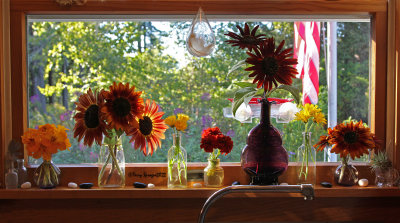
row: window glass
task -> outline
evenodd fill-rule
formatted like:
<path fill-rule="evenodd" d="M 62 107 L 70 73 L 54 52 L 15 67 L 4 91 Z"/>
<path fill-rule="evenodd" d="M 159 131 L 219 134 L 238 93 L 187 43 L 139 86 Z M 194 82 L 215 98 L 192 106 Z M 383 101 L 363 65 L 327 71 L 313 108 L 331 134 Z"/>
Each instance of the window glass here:
<path fill-rule="evenodd" d="M 225 114 L 223 109 L 231 106 L 229 99 L 236 88 L 233 83 L 248 80 L 248 73 L 242 69 L 229 73 L 230 68 L 247 57 L 245 51 L 232 47 L 224 42 L 228 37 L 224 35 L 229 31 L 238 32 L 236 25 L 244 26 L 244 22 L 210 22 L 217 39 L 216 47 L 212 55 L 202 58 L 193 57 L 186 50 L 185 41 L 191 22 L 127 21 L 89 21 L 71 22 L 49 21 L 28 21 L 28 101 L 29 127 L 34 128 L 47 122 L 67 126 L 72 146 L 69 151 L 62 151 L 53 156 L 54 163 L 94 163 L 98 161 L 100 148 L 96 144 L 89 149 L 73 138 L 75 103 L 79 96 L 89 88 L 96 89 L 107 88 L 113 81 L 134 84 L 137 90 L 143 91 L 143 97 L 154 100 L 159 104 L 166 117 L 173 114 L 182 113 L 189 115 L 190 119 L 187 130 L 183 135 L 182 145 L 188 152 L 188 162 L 205 162 L 208 155 L 200 149 L 201 131 L 208 127 L 218 126 L 224 134 L 231 136 L 234 143 L 233 151 L 228 156 L 221 156 L 221 160 L 227 162 L 239 162 L 241 150 L 245 146 L 247 134 L 259 121 L 256 117 L 246 123 L 241 123 Z M 369 114 L 369 84 L 370 22 L 337 22 L 337 87 L 338 106 L 337 115 L 338 123 L 349 119 L 362 120 L 368 124 Z M 252 27 L 260 25 L 258 32 L 275 38 L 277 45 L 282 39 L 286 41 L 285 47 L 294 47 L 294 23 L 286 21 L 273 22 L 269 21 L 261 22 L 247 22 Z M 167 130 L 166 139 L 162 141 L 162 147 L 151 156 L 146 157 L 139 151 L 135 151 L 129 142 L 130 136 L 125 136 L 123 142 L 126 162 L 167 162 L 167 150 L 172 146 L 171 130 Z M 321 22 L 320 41 L 319 90 L 318 104 L 326 116 L 328 103 L 326 69 L 326 22 Z M 293 162 L 294 154 L 302 142 L 301 132 L 304 128 L 297 122 L 277 123 L 276 119 L 272 118 L 273 123 L 282 132 L 284 144 Z M 316 143 L 320 135 L 325 133 L 326 126 L 313 129 L 313 142 Z M 271 96 L 279 98 L 292 98 L 288 93 L 278 91 Z M 293 85 L 302 90 L 302 81 L 296 78 Z M 324 161 L 324 153 L 318 153 L 318 161 Z M 39 162 L 31 158 L 29 162 Z"/>

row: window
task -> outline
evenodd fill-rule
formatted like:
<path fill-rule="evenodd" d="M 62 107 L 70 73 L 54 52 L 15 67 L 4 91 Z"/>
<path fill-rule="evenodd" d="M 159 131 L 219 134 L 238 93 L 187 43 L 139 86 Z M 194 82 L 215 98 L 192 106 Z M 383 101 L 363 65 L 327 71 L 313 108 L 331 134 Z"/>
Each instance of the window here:
<path fill-rule="evenodd" d="M 232 83 L 246 80 L 248 75 L 243 72 L 228 73 L 231 67 L 241 60 L 246 58 L 246 53 L 223 43 L 226 38 L 225 33 L 232 30 L 237 31 L 236 24 L 243 26 L 244 22 L 232 21 L 226 22 L 216 21 L 210 22 L 217 37 L 217 45 L 213 55 L 205 58 L 195 58 L 187 54 L 185 44 L 190 22 L 172 21 L 161 22 L 148 20 L 134 21 L 112 21 L 108 20 L 84 21 L 69 21 L 36 19 L 32 15 L 27 22 L 28 88 L 28 123 L 31 128 L 47 123 L 61 124 L 70 129 L 69 134 L 72 146 L 71 151 L 58 152 L 52 159 L 57 163 L 88 163 L 97 162 L 100 147 L 86 148 L 74 139 L 72 131 L 74 124 L 73 118 L 75 102 L 80 94 L 89 87 L 93 89 L 106 87 L 114 81 L 134 84 L 138 90 L 144 91 L 144 98 L 154 99 L 167 115 L 181 112 L 188 114 L 191 118 L 188 130 L 184 135 L 183 147 L 188 150 L 188 160 L 192 162 L 205 162 L 207 154 L 199 148 L 202 129 L 216 125 L 233 138 L 234 144 L 233 152 L 226 157 L 222 156 L 222 161 L 239 162 L 241 150 L 245 145 L 247 132 L 259 122 L 256 117 L 252 123 L 243 123 L 223 116 L 223 108 L 231 106 L 229 100 L 235 87 Z M 337 62 L 338 78 L 338 122 L 350 119 L 362 120 L 367 123 L 370 118 L 369 108 L 370 38 L 370 21 L 368 17 L 356 20 L 339 20 L 338 25 L 337 46 L 338 58 Z M 252 26 L 260 25 L 259 33 L 264 33 L 278 41 L 286 40 L 286 47 L 293 47 L 294 31 L 293 20 L 278 21 L 268 20 L 257 20 L 248 23 Z M 125 137 L 124 145 L 126 162 L 166 162 L 167 152 L 173 142 L 168 129 L 162 147 L 151 157 L 144 157 L 140 151 L 134 151 L 129 142 L 129 137 Z M 326 22 L 321 20 L 319 81 L 320 85 L 319 105 L 327 115 L 326 60 Z M 275 125 L 283 134 L 284 145 L 293 161 L 293 155 L 301 143 L 302 127 L 297 123 L 276 123 L 274 118 Z M 324 128 L 315 128 L 313 132 L 314 143 L 324 132 Z M 285 93 L 277 92 L 274 97 L 291 97 Z M 294 84 L 297 88 L 302 89 L 301 80 L 297 79 Z M 318 161 L 324 161 L 324 153 L 318 155 Z"/>

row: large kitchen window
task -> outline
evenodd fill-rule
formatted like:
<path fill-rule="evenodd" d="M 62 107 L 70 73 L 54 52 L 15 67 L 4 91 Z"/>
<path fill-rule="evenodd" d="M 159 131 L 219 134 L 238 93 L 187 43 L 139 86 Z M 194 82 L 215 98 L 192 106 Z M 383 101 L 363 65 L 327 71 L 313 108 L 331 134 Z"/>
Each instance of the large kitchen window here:
<path fill-rule="evenodd" d="M 69 151 L 62 151 L 53 156 L 53 162 L 60 164 L 85 163 L 97 163 L 100 150 L 99 146 L 86 147 L 73 138 L 75 103 L 80 94 L 90 88 L 94 89 L 105 88 L 115 81 L 135 85 L 137 90 L 143 91 L 143 98 L 155 100 L 165 114 L 164 118 L 172 114 L 183 113 L 190 117 L 187 130 L 183 135 L 182 146 L 188 151 L 188 162 L 203 162 L 207 160 L 207 155 L 200 147 L 201 131 L 208 127 L 219 126 L 224 134 L 232 137 L 234 144 L 231 154 L 220 158 L 226 162 L 239 162 L 241 151 L 246 142 L 246 137 L 250 129 L 258 123 L 257 114 L 242 122 L 231 117 L 226 111 L 231 105 L 230 99 L 237 86 L 233 83 L 248 80 L 248 74 L 243 71 L 229 73 L 232 67 L 247 56 L 243 50 L 239 50 L 224 43 L 228 37 L 223 35 L 230 31 L 237 31 L 236 25 L 243 26 L 245 21 L 220 21 L 212 20 L 210 23 L 216 36 L 216 46 L 214 52 L 209 56 L 202 58 L 193 57 L 187 52 L 185 43 L 191 21 L 166 21 L 138 20 L 130 21 L 96 20 L 69 21 L 38 19 L 33 16 L 28 18 L 27 27 L 27 48 L 28 122 L 29 128 L 35 128 L 39 125 L 50 123 L 67 126 L 72 146 Z M 369 18 L 353 20 L 337 20 L 337 123 L 349 120 L 362 120 L 368 125 L 370 118 L 370 40 L 371 27 Z M 286 41 L 285 47 L 294 47 L 294 20 L 249 20 L 248 24 L 252 26 L 260 25 L 258 32 L 275 38 L 276 42 Z M 327 20 L 320 20 L 319 88 L 318 105 L 326 116 L 328 111 L 327 68 Z M 166 162 L 168 149 L 172 146 L 171 130 L 167 130 L 166 139 L 162 141 L 162 147 L 151 156 L 146 157 L 139 151 L 134 150 L 127 136 L 123 142 L 126 162 Z M 301 144 L 303 127 L 297 122 L 285 123 L 273 116 L 272 120 L 283 136 L 284 145 L 293 161 L 295 152 Z M 313 129 L 313 143 L 317 142 L 320 135 L 325 134 L 326 126 Z M 288 93 L 278 91 L 271 96 L 278 98 L 292 98 Z M 293 84 L 301 91 L 303 87 L 301 79 L 296 79 Z M 326 154 L 320 153 L 317 157 L 318 161 L 327 161 Z M 40 162 L 31 158 L 29 163 Z M 256 108 L 251 112 L 256 113 Z M 367 157 L 360 159 L 365 161 Z"/>

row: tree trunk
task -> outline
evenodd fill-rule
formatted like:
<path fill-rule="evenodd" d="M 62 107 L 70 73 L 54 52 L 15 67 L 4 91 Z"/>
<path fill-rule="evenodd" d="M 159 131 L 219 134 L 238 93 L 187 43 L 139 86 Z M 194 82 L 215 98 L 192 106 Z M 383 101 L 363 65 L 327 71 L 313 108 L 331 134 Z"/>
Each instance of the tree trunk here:
<path fill-rule="evenodd" d="M 69 110 L 69 93 L 67 88 L 65 87 L 62 92 L 62 103 L 66 110 Z M 65 57 L 64 57 L 63 72 L 66 76 L 68 69 L 68 59 Z M 64 81 L 63 84 L 65 84 Z"/>

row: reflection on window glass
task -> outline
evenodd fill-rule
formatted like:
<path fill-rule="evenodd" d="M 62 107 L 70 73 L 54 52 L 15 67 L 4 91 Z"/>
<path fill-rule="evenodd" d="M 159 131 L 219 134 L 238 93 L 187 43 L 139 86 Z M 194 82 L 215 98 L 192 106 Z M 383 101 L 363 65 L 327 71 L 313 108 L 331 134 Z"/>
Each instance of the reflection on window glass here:
<path fill-rule="evenodd" d="M 245 144 L 248 132 L 259 122 L 256 117 L 249 123 L 241 123 L 235 119 L 224 116 L 223 109 L 231 106 L 231 102 L 227 99 L 233 97 L 232 93 L 236 88 L 233 83 L 248 80 L 248 73 L 240 71 L 229 73 L 230 69 L 240 61 L 248 58 L 245 52 L 224 43 L 227 38 L 224 34 L 231 30 L 237 32 L 236 25 L 243 26 L 244 22 L 210 22 L 218 41 L 215 50 L 210 56 L 203 58 L 196 58 L 187 53 L 185 45 L 186 36 L 190 26 L 190 22 L 103 22 L 38 22 L 30 21 L 28 28 L 28 85 L 29 127 L 34 128 L 47 122 L 66 126 L 69 130 L 69 136 L 72 146 L 70 150 L 57 153 L 53 158 L 54 163 L 94 163 L 98 161 L 100 148 L 96 144 L 89 149 L 73 138 L 75 103 L 79 96 L 89 88 L 95 89 L 104 88 L 111 85 L 113 81 L 134 84 L 137 90 L 144 92 L 143 97 L 155 100 L 165 114 L 164 118 L 172 114 L 183 113 L 190 115 L 189 127 L 183 135 L 182 144 L 188 153 L 188 162 L 205 162 L 208 155 L 200 149 L 201 133 L 203 129 L 217 125 L 224 134 L 232 137 L 235 146 L 230 154 L 220 158 L 226 162 L 239 162 L 241 151 Z M 368 121 L 369 113 L 369 22 L 339 22 L 337 33 L 338 108 L 337 110 L 338 122 L 350 119 Z M 172 146 L 171 131 L 167 130 L 165 139 L 162 143 L 162 147 L 151 156 L 146 157 L 140 152 L 133 149 L 127 136 L 123 142 L 126 162 L 167 162 L 167 150 Z M 249 22 L 251 26 L 260 25 L 258 32 L 275 38 L 277 43 L 285 39 L 287 47 L 293 47 L 294 37 L 294 22 Z M 279 123 L 273 117 L 272 122 L 282 133 L 285 147 L 292 158 L 301 143 L 303 127 L 297 122 Z M 327 114 L 327 84 L 325 68 L 326 32 L 326 22 L 321 22 L 319 83 L 320 89 L 318 106 Z M 317 141 L 320 135 L 324 134 L 326 127 L 318 127 L 313 130 L 313 143 Z M 272 96 L 278 98 L 290 98 L 289 94 L 277 91 Z M 297 88 L 302 89 L 302 81 L 298 79 L 293 83 Z M 319 161 L 324 161 L 324 153 L 317 156 Z M 29 162 L 38 162 L 33 159 Z"/>

